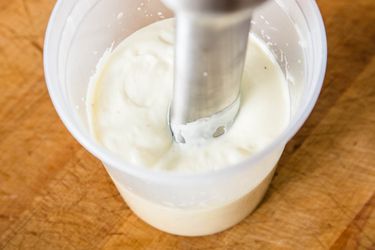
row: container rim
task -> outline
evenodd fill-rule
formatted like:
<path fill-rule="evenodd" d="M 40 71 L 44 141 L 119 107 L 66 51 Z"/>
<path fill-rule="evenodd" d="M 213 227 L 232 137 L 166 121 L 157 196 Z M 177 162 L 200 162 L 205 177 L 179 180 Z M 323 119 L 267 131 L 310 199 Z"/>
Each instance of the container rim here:
<path fill-rule="evenodd" d="M 227 176 L 250 166 L 254 166 L 270 153 L 280 147 L 280 145 L 284 145 L 296 134 L 312 111 L 317 100 L 324 80 L 327 62 L 327 42 L 326 33 L 323 20 L 318 6 L 315 0 L 311 0 L 304 3 L 309 3 L 319 30 L 318 35 L 314 37 L 320 42 L 320 56 L 317 62 L 319 72 L 313 76 L 313 81 L 314 85 L 312 88 L 313 93 L 310 99 L 306 105 L 306 109 L 298 115 L 280 135 L 271 143 L 260 151 L 246 159 L 236 164 L 213 171 L 188 173 L 155 171 L 145 168 L 126 163 L 122 159 L 103 147 L 99 147 L 89 138 L 81 133 L 79 128 L 70 121 L 69 114 L 62 104 L 56 85 L 61 83 L 52 80 L 53 77 L 50 71 L 49 56 L 52 47 L 52 34 L 56 32 L 55 25 L 59 11 L 64 0 L 58 0 L 52 12 L 47 28 L 45 36 L 44 45 L 45 50 L 43 57 L 46 83 L 51 100 L 61 120 L 69 131 L 78 142 L 92 154 L 103 162 L 107 167 L 108 165 L 128 174 L 148 181 L 163 183 L 185 183 L 193 181 L 206 180 L 209 178 L 217 178 Z M 294 0 L 299 8 L 301 7 L 296 0 Z"/>

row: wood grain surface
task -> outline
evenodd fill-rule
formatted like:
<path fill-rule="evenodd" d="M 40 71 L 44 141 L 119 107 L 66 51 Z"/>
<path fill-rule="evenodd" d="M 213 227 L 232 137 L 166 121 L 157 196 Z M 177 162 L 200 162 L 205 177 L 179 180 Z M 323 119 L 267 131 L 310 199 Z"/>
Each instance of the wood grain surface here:
<path fill-rule="evenodd" d="M 332 249 L 375 249 L 375 7 L 375 0 L 318 0 L 327 28 L 329 48 L 328 69 L 322 93 L 312 114 L 304 126 L 288 145 L 279 165 L 276 175 L 263 203 L 254 213 L 234 228 L 213 236 L 193 238 L 171 236 L 147 225 L 135 216 L 122 200 L 100 162 L 79 145 L 62 125 L 49 99 L 43 76 L 42 59 L 44 33 L 54 0 L 0 0 L 0 249 Z"/>

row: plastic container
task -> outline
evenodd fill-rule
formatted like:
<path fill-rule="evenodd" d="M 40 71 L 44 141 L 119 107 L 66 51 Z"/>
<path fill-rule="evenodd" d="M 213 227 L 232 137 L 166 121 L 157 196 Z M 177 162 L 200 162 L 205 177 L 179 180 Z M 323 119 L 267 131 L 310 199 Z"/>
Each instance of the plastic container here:
<path fill-rule="evenodd" d="M 291 95 L 292 118 L 286 130 L 265 149 L 241 163 L 213 172 L 197 174 L 183 174 L 154 172 L 142 167 L 129 165 L 95 142 L 90 135 L 86 119 L 85 98 L 90 76 L 94 73 L 96 64 L 107 48 L 115 46 L 131 33 L 148 24 L 172 15 L 159 1 L 141 0 L 59 0 L 52 14 L 46 34 L 44 59 L 46 80 L 51 98 L 63 122 L 76 139 L 88 150 L 103 162 L 108 172 L 125 200 L 135 213 L 146 222 L 164 231 L 181 235 L 204 235 L 219 232 L 236 224 L 254 210 L 261 200 L 269 185 L 276 165 L 286 144 L 302 125 L 312 110 L 320 91 L 325 73 L 327 52 L 325 30 L 317 5 L 314 0 L 290 0 L 270 1 L 255 12 L 253 20 L 252 31 L 265 41 L 276 57 L 288 81 Z"/>

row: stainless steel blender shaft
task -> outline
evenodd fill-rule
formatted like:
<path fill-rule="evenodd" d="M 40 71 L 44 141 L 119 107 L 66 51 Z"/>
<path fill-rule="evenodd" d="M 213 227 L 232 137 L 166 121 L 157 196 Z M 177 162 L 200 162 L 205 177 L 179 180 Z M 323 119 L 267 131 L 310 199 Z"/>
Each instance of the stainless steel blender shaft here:
<path fill-rule="evenodd" d="M 170 109 L 169 123 L 175 140 L 180 143 L 205 139 L 220 136 L 229 128 L 234 120 L 239 108 L 240 96 L 240 86 L 246 53 L 252 8 L 262 0 L 163 0 L 175 12 L 176 18 L 175 72 L 174 81 L 174 94 Z"/>

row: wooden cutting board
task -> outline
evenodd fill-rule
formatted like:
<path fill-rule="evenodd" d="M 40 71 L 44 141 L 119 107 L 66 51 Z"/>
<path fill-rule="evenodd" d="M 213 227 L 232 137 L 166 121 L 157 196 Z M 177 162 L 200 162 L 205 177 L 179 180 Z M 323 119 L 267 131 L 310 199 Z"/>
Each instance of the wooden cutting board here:
<path fill-rule="evenodd" d="M 316 107 L 306 124 L 287 146 L 270 189 L 260 207 L 243 222 L 231 229 L 213 236 L 195 238 L 177 237 L 163 233 L 145 224 L 133 214 L 122 200 L 100 162 L 80 146 L 65 129 L 51 104 L 44 81 L 42 64 L 43 38 L 45 29 L 54 1 L 48 0 L 0 0 L 0 249 L 233 249 L 375 249 L 375 33 L 375 0 L 318 0 L 327 28 L 329 48 L 328 70 L 323 90 Z"/>

